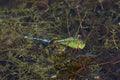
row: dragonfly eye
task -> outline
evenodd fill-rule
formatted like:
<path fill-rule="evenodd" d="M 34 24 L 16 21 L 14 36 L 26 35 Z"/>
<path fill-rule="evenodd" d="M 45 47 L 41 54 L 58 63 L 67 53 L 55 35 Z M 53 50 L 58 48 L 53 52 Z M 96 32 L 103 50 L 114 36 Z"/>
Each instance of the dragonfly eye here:
<path fill-rule="evenodd" d="M 81 49 L 83 49 L 85 46 L 85 44 L 80 44 L 79 47 Z"/>
<path fill-rule="evenodd" d="M 85 46 L 85 42 L 81 40 L 80 39 L 78 47 L 81 49 L 83 49 Z"/>

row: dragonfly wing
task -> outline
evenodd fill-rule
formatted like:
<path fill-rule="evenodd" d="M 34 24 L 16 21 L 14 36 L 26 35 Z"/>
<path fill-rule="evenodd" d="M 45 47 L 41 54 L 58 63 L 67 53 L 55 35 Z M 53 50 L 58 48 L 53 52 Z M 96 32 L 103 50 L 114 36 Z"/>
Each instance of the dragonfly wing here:
<path fill-rule="evenodd" d="M 72 37 L 68 38 L 59 40 L 54 41 L 57 42 L 61 42 L 59 43 L 64 42 L 69 42 L 75 39 L 72 38 L 74 37 Z"/>

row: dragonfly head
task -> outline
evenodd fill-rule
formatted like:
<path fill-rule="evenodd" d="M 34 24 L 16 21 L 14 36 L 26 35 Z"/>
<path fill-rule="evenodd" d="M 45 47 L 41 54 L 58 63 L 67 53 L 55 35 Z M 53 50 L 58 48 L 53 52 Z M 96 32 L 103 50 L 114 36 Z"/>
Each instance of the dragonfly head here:
<path fill-rule="evenodd" d="M 85 47 L 85 43 L 81 38 L 83 37 L 80 35 L 76 35 L 75 38 L 76 36 L 75 40 L 77 40 L 77 48 L 82 49 Z"/>
<path fill-rule="evenodd" d="M 79 42 L 78 48 L 83 49 L 85 46 L 85 42 L 81 40 Z"/>

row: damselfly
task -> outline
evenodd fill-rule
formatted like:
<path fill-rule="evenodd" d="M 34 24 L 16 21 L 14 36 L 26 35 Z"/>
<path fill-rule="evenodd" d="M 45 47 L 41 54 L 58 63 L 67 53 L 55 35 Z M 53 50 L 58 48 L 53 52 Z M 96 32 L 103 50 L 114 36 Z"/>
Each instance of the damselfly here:
<path fill-rule="evenodd" d="M 35 37 L 24 36 L 24 38 L 36 40 L 41 41 L 47 43 L 53 42 L 53 44 L 57 44 L 58 43 L 69 47 L 79 49 L 83 49 L 85 47 L 85 43 L 81 38 L 80 40 L 80 35 L 75 36 L 77 37 L 71 37 L 59 40 L 54 40 L 54 41 L 47 39 L 33 38 Z"/>

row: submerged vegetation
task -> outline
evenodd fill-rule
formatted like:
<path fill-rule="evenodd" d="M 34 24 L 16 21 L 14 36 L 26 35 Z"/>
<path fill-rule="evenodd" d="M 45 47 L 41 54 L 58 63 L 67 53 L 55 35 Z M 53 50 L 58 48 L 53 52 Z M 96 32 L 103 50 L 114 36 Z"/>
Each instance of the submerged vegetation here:
<path fill-rule="evenodd" d="M 0 80 L 120 80 L 119 76 L 120 76 L 120 0 L 11 0 L 0 1 L 0 59 Z M 27 39 L 23 36 L 28 36 L 36 38 L 54 40 L 52 41 L 65 39 L 69 37 L 76 37 L 77 35 L 81 35 L 81 41 L 85 42 L 84 46 L 80 49 L 75 49 L 69 46 L 65 43 L 65 45 L 57 43 L 52 42 L 48 43 L 41 41 L 33 39 Z"/>

